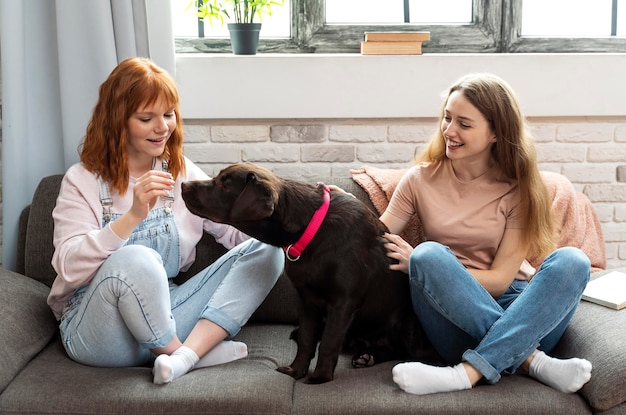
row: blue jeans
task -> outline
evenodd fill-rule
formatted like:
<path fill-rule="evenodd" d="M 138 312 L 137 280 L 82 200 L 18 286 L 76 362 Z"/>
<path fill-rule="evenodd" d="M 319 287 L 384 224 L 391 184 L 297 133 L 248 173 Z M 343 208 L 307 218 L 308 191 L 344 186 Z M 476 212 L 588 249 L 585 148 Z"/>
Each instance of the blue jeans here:
<path fill-rule="evenodd" d="M 569 247 L 559 248 L 546 258 L 530 282 L 515 280 L 500 298 L 494 299 L 462 265 L 448 247 L 435 242 L 423 242 L 416 247 L 410 256 L 409 275 L 413 307 L 434 347 L 444 359 L 451 363 L 457 363 L 462 360 L 472 364 L 490 384 L 497 382 L 504 371 L 512 373 L 537 349 L 549 352 L 556 346 L 578 305 L 583 291 L 590 276 L 590 261 L 580 249 Z"/>
<path fill-rule="evenodd" d="M 282 271 L 284 263 L 284 254 L 280 248 L 273 247 L 252 239 L 233 248 L 208 267 L 181 285 L 175 285 L 168 280 L 161 256 L 153 249 L 140 245 L 126 245 L 109 256 L 89 284 L 78 289 L 66 305 L 60 326 L 63 343 L 70 357 L 81 363 L 94 366 L 113 367 L 137 366 L 147 364 L 154 358 L 150 349 L 164 347 L 173 339 L 175 334 L 184 341 L 200 318 L 204 318 L 222 326 L 231 337 L 237 333 L 271 290 Z"/>

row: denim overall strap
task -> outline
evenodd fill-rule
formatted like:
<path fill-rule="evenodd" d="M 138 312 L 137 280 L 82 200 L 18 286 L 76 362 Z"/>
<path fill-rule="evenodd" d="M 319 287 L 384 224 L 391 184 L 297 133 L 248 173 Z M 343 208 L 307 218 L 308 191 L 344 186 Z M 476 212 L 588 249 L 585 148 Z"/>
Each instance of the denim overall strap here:
<path fill-rule="evenodd" d="M 102 227 L 105 227 L 111 220 L 111 209 L 113 202 L 108 185 L 99 174 L 97 177 L 99 188 L 100 200 L 103 207 L 103 212 Z"/>

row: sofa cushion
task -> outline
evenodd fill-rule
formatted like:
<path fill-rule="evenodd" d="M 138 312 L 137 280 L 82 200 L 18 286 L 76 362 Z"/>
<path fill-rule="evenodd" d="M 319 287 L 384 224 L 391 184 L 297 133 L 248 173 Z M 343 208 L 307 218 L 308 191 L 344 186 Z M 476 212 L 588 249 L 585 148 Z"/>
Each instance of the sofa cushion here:
<path fill-rule="evenodd" d="M 591 380 L 582 388 L 581 393 L 593 407 L 599 410 L 606 410 L 626 401 L 626 345 L 626 337 L 623 332 L 626 327 L 626 309 L 618 311 L 599 305 L 582 300 L 568 327 L 553 354 L 562 357 L 578 357 L 588 359 L 593 365 Z M 592 279 L 597 278 L 613 270 L 593 273 Z M 626 272 L 626 268 L 622 268 L 621 271 Z"/>
<path fill-rule="evenodd" d="M 0 369 L 0 392 L 2 392 L 13 379 L 23 368 L 51 339 L 56 331 L 57 323 L 45 301 L 49 290 L 45 285 L 31 279 L 10 271 L 2 269 L 0 273 L 0 303 L 3 309 L 0 319 Z"/>
<path fill-rule="evenodd" d="M 589 414 L 589 407 L 584 398 L 578 394 L 566 394 L 544 385 L 528 376 L 520 375 L 503 376 L 499 382 L 493 385 L 481 384 L 470 390 L 450 393 L 440 393 L 420 396 L 407 393 L 401 390 L 392 380 L 392 367 L 399 362 L 388 362 L 361 369 L 352 368 L 350 356 L 342 354 L 339 360 L 334 381 L 319 385 L 309 385 L 298 381 L 295 386 L 293 415 L 325 415 L 329 414 L 356 415 L 400 414 L 405 415 L 428 414 L 456 414 L 460 415 L 509 414 Z"/>
<path fill-rule="evenodd" d="M 29 212 L 27 229 L 25 231 L 24 250 L 24 274 L 51 287 L 56 274 L 51 264 L 52 255 L 54 250 L 53 241 L 53 233 L 54 225 L 52 219 L 52 214 L 59 191 L 63 175 L 59 174 L 43 178 L 35 191 Z"/>
<path fill-rule="evenodd" d="M 276 371 L 276 367 L 295 353 L 295 346 L 288 338 L 293 326 L 272 325 L 244 327 L 237 338 L 249 344 L 249 354 L 247 358 L 221 365 L 194 370 L 170 384 L 164 385 L 153 385 L 151 367 L 115 368 L 101 368 L 85 366 L 71 360 L 66 354 L 59 340 L 54 341 L 22 371 L 0 396 L 0 413 L 61 414 L 153 414 L 158 413 L 199 414 L 203 413 L 222 414 L 250 413 L 287 415 L 291 412 L 294 379 Z"/>

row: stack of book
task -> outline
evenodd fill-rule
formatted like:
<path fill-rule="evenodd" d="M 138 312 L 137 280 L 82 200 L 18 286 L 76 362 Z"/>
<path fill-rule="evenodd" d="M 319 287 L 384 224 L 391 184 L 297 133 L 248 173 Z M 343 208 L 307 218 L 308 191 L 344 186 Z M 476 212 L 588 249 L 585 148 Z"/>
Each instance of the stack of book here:
<path fill-rule="evenodd" d="M 364 32 L 364 39 L 360 45 L 360 51 L 362 55 L 422 55 L 422 42 L 430 40 L 430 32 L 423 31 L 417 32 Z"/>

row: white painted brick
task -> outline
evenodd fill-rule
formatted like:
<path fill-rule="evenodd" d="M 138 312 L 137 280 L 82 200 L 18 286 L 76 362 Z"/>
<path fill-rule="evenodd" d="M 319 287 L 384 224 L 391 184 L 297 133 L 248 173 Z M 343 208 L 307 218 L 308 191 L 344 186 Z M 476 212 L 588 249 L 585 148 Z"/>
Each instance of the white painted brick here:
<path fill-rule="evenodd" d="M 614 220 L 614 216 L 615 208 L 613 203 L 594 203 L 593 205 L 598 217 L 599 221 L 608 223 Z"/>
<path fill-rule="evenodd" d="M 558 163 L 550 163 L 540 162 L 539 165 L 539 169 L 542 171 L 546 171 L 558 173 L 562 174 L 562 164 Z"/>
<path fill-rule="evenodd" d="M 184 149 L 185 155 L 191 159 L 194 163 L 236 163 L 241 161 L 239 148 L 230 144 L 185 144 Z"/>
<path fill-rule="evenodd" d="M 276 174 L 281 177 L 297 179 L 308 181 L 329 177 L 331 176 L 331 169 L 329 164 L 320 164 L 314 163 L 300 164 L 285 163 L 281 164 L 272 164 L 271 170 Z"/>
<path fill-rule="evenodd" d="M 576 164 L 564 164 L 562 170 L 562 174 L 569 178 L 571 182 L 584 183 L 612 183 L 615 179 L 615 168 L 613 165 L 599 164 L 588 164 L 590 163 L 582 164 L 578 163 Z"/>
<path fill-rule="evenodd" d="M 619 243 L 606 243 L 605 246 L 605 250 L 607 261 L 610 260 L 614 260 L 618 258 L 618 255 Z"/>
<path fill-rule="evenodd" d="M 617 259 L 624 260 L 626 260 L 626 243 L 620 243 L 618 246 L 618 252 Z"/>
<path fill-rule="evenodd" d="M 351 142 L 355 143 L 376 142 L 384 142 L 387 137 L 387 125 L 331 125 L 329 131 L 329 140 L 339 142 Z"/>
<path fill-rule="evenodd" d="M 272 142 L 289 143 L 319 143 L 327 140 L 328 132 L 328 128 L 323 125 L 273 125 L 270 129 L 270 137 Z"/>
<path fill-rule="evenodd" d="M 602 223 L 602 230 L 605 242 L 626 242 L 626 223 Z"/>
<path fill-rule="evenodd" d="M 621 260 L 623 261 L 616 260 L 618 261 L 607 261 L 607 265 L 606 269 L 611 269 L 622 268 L 626 266 L 626 260 Z"/>
<path fill-rule="evenodd" d="M 434 133 L 436 132 L 437 128 L 436 124 L 431 125 L 427 124 L 412 124 L 408 125 L 393 125 L 389 126 L 388 135 L 388 141 L 391 143 L 401 142 L 408 143 L 414 142 L 417 143 L 424 143 L 429 142 Z"/>
<path fill-rule="evenodd" d="M 585 161 L 586 148 L 583 146 L 579 146 L 559 144 L 537 144 L 538 161 L 542 163 L 550 162 L 555 163 L 572 163 Z"/>
<path fill-rule="evenodd" d="M 559 125 L 557 128 L 556 140 L 559 142 L 575 143 L 608 142 L 612 140 L 615 128 L 615 124 L 594 123 L 587 122 L 581 123 Z"/>
<path fill-rule="evenodd" d="M 300 147 L 297 145 L 273 144 L 264 144 L 262 145 L 246 146 L 241 149 L 242 161 L 254 163 L 277 163 L 275 162 L 285 163 L 289 162 L 294 163 L 300 161 Z"/>
<path fill-rule="evenodd" d="M 626 145 L 614 143 L 610 145 L 594 146 L 590 146 L 588 150 L 587 156 L 587 160 L 591 162 L 622 162 L 626 160 Z"/>
<path fill-rule="evenodd" d="M 205 125 L 195 125 L 191 124 L 189 125 L 185 124 L 183 128 L 184 136 L 184 141 L 187 143 L 204 143 L 209 142 L 210 136 L 210 127 Z"/>
<path fill-rule="evenodd" d="M 355 161 L 355 145 L 311 145 L 302 147 L 301 152 L 301 161 L 306 163 L 311 162 L 335 162 L 350 163 Z"/>
<path fill-rule="evenodd" d="M 557 125 L 552 123 L 529 122 L 527 126 L 530 133 L 537 143 L 542 142 L 540 143 L 552 142 L 556 140 L 556 135 Z"/>
<path fill-rule="evenodd" d="M 614 206 L 614 221 L 617 222 L 626 222 L 626 203 L 616 203 L 612 206 Z"/>
<path fill-rule="evenodd" d="M 593 184 L 584 186 L 584 192 L 592 202 L 626 202 L 626 184 L 615 184 L 611 185 L 601 184 Z"/>
<path fill-rule="evenodd" d="M 205 173 L 211 177 L 213 177 L 217 176 L 220 171 L 230 165 L 235 163 L 196 163 Z"/>
<path fill-rule="evenodd" d="M 362 145 L 357 148 L 357 159 L 365 163 L 380 163 L 384 162 L 395 163 L 410 163 L 414 158 L 415 147 L 407 145 L 389 146 Z"/>
<path fill-rule="evenodd" d="M 226 142 L 262 142 L 269 141 L 269 126 L 265 125 L 244 125 L 234 126 L 231 125 L 227 126 L 211 126 L 211 141 L 223 143 Z"/>
<path fill-rule="evenodd" d="M 617 142 L 621 142 L 622 143 L 626 142 L 626 125 L 618 125 L 615 130 L 614 140 Z"/>

